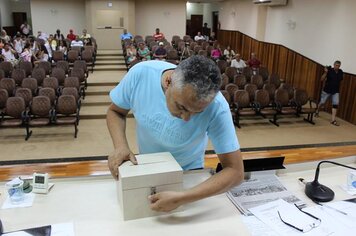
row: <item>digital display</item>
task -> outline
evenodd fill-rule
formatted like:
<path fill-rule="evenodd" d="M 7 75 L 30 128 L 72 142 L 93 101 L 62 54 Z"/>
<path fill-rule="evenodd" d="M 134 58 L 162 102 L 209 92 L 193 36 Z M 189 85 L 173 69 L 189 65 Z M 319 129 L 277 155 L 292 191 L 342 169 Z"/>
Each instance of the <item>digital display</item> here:
<path fill-rule="evenodd" d="M 35 176 L 35 183 L 37 183 L 44 184 L 45 180 L 45 177 L 43 176 Z"/>

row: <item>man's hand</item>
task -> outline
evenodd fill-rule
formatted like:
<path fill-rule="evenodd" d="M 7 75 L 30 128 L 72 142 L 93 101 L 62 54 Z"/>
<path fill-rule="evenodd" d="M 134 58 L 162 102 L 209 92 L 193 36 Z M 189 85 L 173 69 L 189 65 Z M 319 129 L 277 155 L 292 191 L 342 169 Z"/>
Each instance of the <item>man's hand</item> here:
<path fill-rule="evenodd" d="M 149 196 L 149 200 L 151 201 L 151 205 L 150 206 L 152 210 L 162 212 L 169 212 L 176 209 L 177 208 L 183 204 L 184 204 L 183 200 L 184 194 L 183 192 L 165 191 L 167 192 L 162 192 Z"/>
<path fill-rule="evenodd" d="M 118 180 L 118 168 L 122 163 L 126 161 L 130 161 L 134 164 L 137 164 L 137 161 L 134 154 L 128 149 L 130 148 L 116 148 L 108 157 L 108 165 L 111 173 L 113 177 L 117 180 Z"/>

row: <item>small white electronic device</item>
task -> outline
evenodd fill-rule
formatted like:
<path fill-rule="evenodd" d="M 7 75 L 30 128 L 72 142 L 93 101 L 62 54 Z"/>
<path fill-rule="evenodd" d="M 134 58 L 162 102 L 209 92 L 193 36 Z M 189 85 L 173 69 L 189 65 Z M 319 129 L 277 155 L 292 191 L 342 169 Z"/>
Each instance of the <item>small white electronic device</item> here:
<path fill-rule="evenodd" d="M 48 173 L 34 173 L 33 176 L 33 188 L 32 192 L 37 193 L 47 194 L 49 189 L 49 185 L 48 181 L 49 177 L 48 178 Z"/>

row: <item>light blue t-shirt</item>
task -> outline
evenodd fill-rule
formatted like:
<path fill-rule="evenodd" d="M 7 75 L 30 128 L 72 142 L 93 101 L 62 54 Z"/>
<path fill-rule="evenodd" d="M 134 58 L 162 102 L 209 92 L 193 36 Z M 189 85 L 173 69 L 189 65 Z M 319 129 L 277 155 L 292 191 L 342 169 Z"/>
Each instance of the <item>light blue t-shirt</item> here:
<path fill-rule="evenodd" d="M 134 38 L 133 37 L 131 33 L 129 33 L 123 34 L 125 33 L 121 34 L 120 38 L 122 39 L 120 40 L 130 39 Z"/>
<path fill-rule="evenodd" d="M 208 141 L 208 136 L 211 139 L 216 153 L 219 154 L 233 152 L 240 148 L 236 135 L 229 106 L 220 91 L 214 99 L 203 112 L 193 115 L 188 122 L 171 115 L 167 107 L 166 98 L 161 85 L 161 77 L 163 72 L 169 69 L 175 69 L 175 65 L 162 61 L 148 61 L 136 64 L 125 76 L 118 86 L 113 89 L 110 93 L 110 98 L 115 105 L 126 110 L 132 110 L 136 121 L 136 129 L 140 154 L 160 152 L 170 152 L 181 166 L 184 170 L 202 168 L 204 164 L 205 149 Z"/>

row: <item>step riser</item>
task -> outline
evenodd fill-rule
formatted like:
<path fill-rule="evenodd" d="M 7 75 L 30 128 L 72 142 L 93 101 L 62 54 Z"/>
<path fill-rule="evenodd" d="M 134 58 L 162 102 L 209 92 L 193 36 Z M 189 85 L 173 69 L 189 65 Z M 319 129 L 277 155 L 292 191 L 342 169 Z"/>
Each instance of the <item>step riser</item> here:
<path fill-rule="evenodd" d="M 85 106 L 108 106 L 112 103 L 110 102 L 100 102 L 86 103 L 85 102 L 80 105 Z"/>
<path fill-rule="evenodd" d="M 126 66 L 125 62 L 119 62 L 115 63 L 96 63 L 95 65 L 96 67 L 101 66 L 112 66 L 110 65 L 115 66 Z"/>
<path fill-rule="evenodd" d="M 109 92 L 111 91 L 99 91 L 89 92 L 90 91 L 86 92 L 86 96 L 95 95 L 109 95 Z"/>
<path fill-rule="evenodd" d="M 115 83 L 117 82 L 108 82 L 104 83 L 88 83 L 88 87 L 99 86 L 117 86 L 115 85 L 119 84 L 119 82 Z"/>
<path fill-rule="evenodd" d="M 80 119 L 106 119 L 106 114 L 98 114 L 96 115 L 80 115 Z M 133 114 L 129 114 L 128 113 L 127 118 L 134 118 Z"/>
<path fill-rule="evenodd" d="M 127 69 L 125 68 L 96 68 L 95 66 L 94 71 L 127 71 Z"/>

